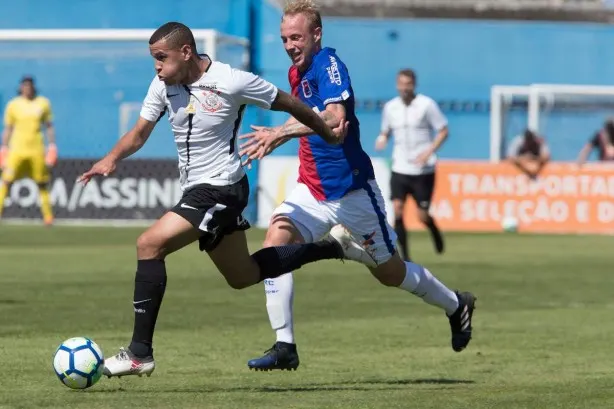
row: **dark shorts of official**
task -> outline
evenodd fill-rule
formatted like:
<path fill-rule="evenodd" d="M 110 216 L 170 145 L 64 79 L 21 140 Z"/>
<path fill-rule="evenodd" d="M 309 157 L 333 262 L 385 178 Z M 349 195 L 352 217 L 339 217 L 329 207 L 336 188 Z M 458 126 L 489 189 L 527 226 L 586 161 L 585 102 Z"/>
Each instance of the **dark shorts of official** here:
<path fill-rule="evenodd" d="M 200 231 L 199 246 L 200 250 L 208 252 L 214 250 L 225 236 L 237 231 L 244 231 L 250 228 L 250 223 L 241 215 L 248 204 L 249 192 L 249 184 L 246 175 L 239 182 L 226 186 L 217 186 L 206 184 L 197 185 L 184 193 L 181 199 L 171 210 L 191 223 L 193 227 Z"/>
<path fill-rule="evenodd" d="M 427 211 L 430 207 L 435 184 L 435 172 L 431 173 L 418 175 L 405 175 L 392 172 L 391 181 L 391 200 L 405 200 L 409 194 L 413 197 L 418 207 Z"/>

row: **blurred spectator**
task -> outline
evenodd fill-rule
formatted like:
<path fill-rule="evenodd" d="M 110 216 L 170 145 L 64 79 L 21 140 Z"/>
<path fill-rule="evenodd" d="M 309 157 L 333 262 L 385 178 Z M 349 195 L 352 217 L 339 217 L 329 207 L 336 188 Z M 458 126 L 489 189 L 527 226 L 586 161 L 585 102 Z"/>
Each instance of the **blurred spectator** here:
<path fill-rule="evenodd" d="M 538 175 L 550 159 L 550 153 L 546 141 L 528 128 L 524 133 L 515 137 L 510 143 L 507 152 L 507 159 L 529 177 L 534 178 Z"/>
<path fill-rule="evenodd" d="M 600 161 L 610 161 L 614 160 L 614 119 L 608 119 L 605 123 L 602 129 L 595 133 L 595 134 L 584 146 L 580 152 L 577 161 L 579 166 L 583 165 L 586 162 L 589 155 L 594 148 L 598 149 L 598 156 Z"/>

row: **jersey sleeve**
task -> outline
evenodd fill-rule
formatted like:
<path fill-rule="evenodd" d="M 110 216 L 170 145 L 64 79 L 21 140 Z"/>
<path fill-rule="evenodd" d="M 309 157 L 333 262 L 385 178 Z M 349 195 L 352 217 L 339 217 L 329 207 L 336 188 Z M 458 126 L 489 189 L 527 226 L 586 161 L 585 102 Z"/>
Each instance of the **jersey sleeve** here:
<path fill-rule="evenodd" d="M 238 102 L 242 105 L 254 105 L 264 109 L 270 109 L 278 93 L 278 88 L 273 84 L 252 73 L 240 70 L 233 69 L 233 92 Z"/>
<path fill-rule="evenodd" d="M 351 95 L 351 84 L 349 74 L 346 66 L 335 55 L 329 54 L 327 62 L 317 62 L 320 66 L 317 71 L 318 90 L 324 106 L 333 103 L 339 103 L 349 99 Z"/>
<path fill-rule="evenodd" d="M 429 124 L 434 131 L 439 131 L 448 125 L 448 122 L 446 118 L 435 101 L 430 100 L 426 113 L 426 117 L 428 120 Z"/>
<path fill-rule="evenodd" d="M 389 105 L 390 104 L 385 104 L 383 108 L 382 113 L 381 124 L 380 133 L 384 135 L 388 135 L 391 131 L 391 124 L 389 110 L 390 110 Z"/>
<path fill-rule="evenodd" d="M 4 126 L 7 127 L 13 126 L 15 122 L 14 108 L 14 104 L 11 102 L 9 102 L 6 107 L 5 109 L 4 116 Z"/>
<path fill-rule="evenodd" d="M 45 101 L 42 118 L 43 123 L 51 123 L 53 120 L 53 116 L 52 111 L 51 104 L 49 100 L 45 100 Z"/>
<path fill-rule="evenodd" d="M 157 122 L 164 114 L 166 110 L 166 103 L 164 97 L 164 87 L 161 81 L 156 78 L 154 78 L 150 85 L 142 106 L 140 113 L 140 117 L 150 122 Z"/>

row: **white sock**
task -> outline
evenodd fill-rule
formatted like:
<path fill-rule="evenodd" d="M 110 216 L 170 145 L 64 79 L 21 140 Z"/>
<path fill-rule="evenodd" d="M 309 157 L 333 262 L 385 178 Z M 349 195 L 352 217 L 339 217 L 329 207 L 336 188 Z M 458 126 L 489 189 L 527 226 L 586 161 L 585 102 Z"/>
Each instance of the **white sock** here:
<path fill-rule="evenodd" d="M 423 299 L 426 303 L 437 306 L 445 310 L 448 315 L 452 315 L 459 306 L 458 299 L 455 293 L 449 289 L 435 277 L 431 274 L 429 270 L 422 266 L 411 262 L 405 262 L 406 268 L 406 276 L 399 288 L 407 291 Z"/>
<path fill-rule="evenodd" d="M 276 332 L 277 342 L 294 343 L 293 318 L 293 314 L 292 310 L 293 304 L 293 277 L 292 273 L 288 273 L 273 279 L 268 279 L 264 280 L 266 297 L 266 305 L 271 325 Z"/>

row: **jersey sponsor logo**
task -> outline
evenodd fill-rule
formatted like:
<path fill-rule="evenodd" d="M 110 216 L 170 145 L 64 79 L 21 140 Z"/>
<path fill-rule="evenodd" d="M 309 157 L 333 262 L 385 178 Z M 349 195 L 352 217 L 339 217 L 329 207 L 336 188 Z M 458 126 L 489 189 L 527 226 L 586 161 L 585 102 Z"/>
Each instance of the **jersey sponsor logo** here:
<path fill-rule="evenodd" d="M 202 92 L 204 99 L 201 104 L 203 109 L 209 112 L 216 112 L 222 107 L 223 103 L 219 91 L 212 91 L 208 90 Z"/>
<path fill-rule="evenodd" d="M 341 75 L 338 68 L 338 64 L 334 56 L 330 55 L 329 58 L 331 65 L 325 69 L 327 70 L 329 76 L 330 82 L 337 85 L 341 85 L 342 83 L 341 79 Z"/>
<path fill-rule="evenodd" d="M 309 82 L 306 78 L 301 81 L 301 85 L 305 98 L 309 98 L 313 95 L 310 87 Z"/>
<path fill-rule="evenodd" d="M 198 86 L 199 88 L 208 90 L 215 91 L 217 90 L 217 84 L 215 83 L 211 84 L 198 84 Z"/>

